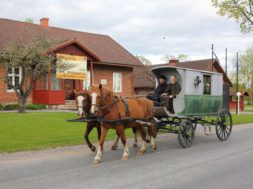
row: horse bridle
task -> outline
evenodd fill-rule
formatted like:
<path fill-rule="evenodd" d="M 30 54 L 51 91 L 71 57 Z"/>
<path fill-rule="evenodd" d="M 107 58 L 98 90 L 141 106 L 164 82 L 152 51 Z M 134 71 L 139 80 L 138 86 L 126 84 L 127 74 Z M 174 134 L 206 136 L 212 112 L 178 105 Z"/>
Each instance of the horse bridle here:
<path fill-rule="evenodd" d="M 110 113 L 110 112 L 115 105 L 119 102 L 119 98 L 115 95 L 113 97 L 113 103 L 109 105 L 104 105 L 103 107 L 103 102 L 105 98 L 104 97 L 102 90 L 101 89 L 100 103 L 99 105 L 95 104 L 91 104 L 91 106 L 94 106 L 98 108 L 98 114 L 104 109 L 108 109 L 108 111 L 101 116 L 99 117 L 103 118 Z"/>

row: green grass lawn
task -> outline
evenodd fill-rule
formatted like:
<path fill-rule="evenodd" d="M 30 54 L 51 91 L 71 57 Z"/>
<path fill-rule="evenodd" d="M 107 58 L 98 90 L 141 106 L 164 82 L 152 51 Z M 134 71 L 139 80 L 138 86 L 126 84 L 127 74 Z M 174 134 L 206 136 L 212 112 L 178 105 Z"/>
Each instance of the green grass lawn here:
<path fill-rule="evenodd" d="M 85 123 L 69 123 L 65 121 L 68 119 L 76 118 L 76 115 L 71 113 L 34 112 L 32 113 L 26 113 L 22 114 L 16 113 L 0 113 L 0 153 L 7 152 L 11 152 L 29 150 L 36 150 L 51 147 L 64 146 L 69 145 L 84 144 L 83 135 L 85 128 Z M 234 124 L 249 123 L 253 123 L 253 115 L 242 114 L 238 116 L 233 114 L 233 120 Z M 107 135 L 107 140 L 115 139 L 115 131 L 110 129 Z M 96 128 L 90 135 L 91 142 L 97 141 L 97 137 Z M 132 136 L 132 131 L 129 129 L 126 130 L 127 136 Z"/>
<path fill-rule="evenodd" d="M 85 123 L 70 123 L 65 121 L 68 119 L 76 118 L 76 115 L 71 113 L 34 112 L 35 113 L 26 113 L 22 114 L 16 113 L 0 113 L 0 153 L 7 152 L 11 152 L 29 150 L 36 150 L 51 147 L 70 145 L 82 144 L 84 143 L 83 134 L 85 130 Z M 110 129 L 107 135 L 107 140 L 115 139 L 115 131 Z M 90 135 L 90 141 L 97 141 L 97 133 L 95 128 L 94 130 Z M 131 130 L 127 128 L 126 134 L 131 136 Z"/>
<path fill-rule="evenodd" d="M 242 114 L 238 115 L 234 114 L 232 115 L 233 117 L 233 123 L 234 125 L 238 124 L 249 123 L 253 123 L 253 114 Z"/>
<path fill-rule="evenodd" d="M 253 108 L 253 105 L 251 105 L 245 104 L 245 108 Z"/>

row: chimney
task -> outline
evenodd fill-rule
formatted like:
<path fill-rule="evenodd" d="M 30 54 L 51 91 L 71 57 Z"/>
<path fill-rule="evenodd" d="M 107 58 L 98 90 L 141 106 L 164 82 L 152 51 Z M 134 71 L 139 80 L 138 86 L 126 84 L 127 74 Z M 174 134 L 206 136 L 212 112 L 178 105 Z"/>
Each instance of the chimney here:
<path fill-rule="evenodd" d="M 176 66 L 179 61 L 178 59 L 170 59 L 169 62 L 169 66 L 175 66 L 176 68 Z"/>
<path fill-rule="evenodd" d="M 48 27 L 49 25 L 49 18 L 41 18 L 40 21 L 40 25 L 43 26 Z"/>

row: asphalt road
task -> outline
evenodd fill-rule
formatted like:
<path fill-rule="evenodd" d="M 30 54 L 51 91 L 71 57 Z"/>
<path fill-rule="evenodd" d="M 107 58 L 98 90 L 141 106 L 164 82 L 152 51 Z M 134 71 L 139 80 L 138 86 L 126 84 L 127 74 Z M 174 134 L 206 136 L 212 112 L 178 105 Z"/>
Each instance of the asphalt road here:
<path fill-rule="evenodd" d="M 231 137 L 227 142 L 220 142 L 215 135 L 208 136 L 198 133 L 191 148 L 183 149 L 179 146 L 176 136 L 171 134 L 159 135 L 157 140 L 158 150 L 154 153 L 149 146 L 147 153 L 143 156 L 137 155 L 137 149 L 131 148 L 129 161 L 125 161 L 121 160 L 122 150 L 122 145 L 118 151 L 108 150 L 111 142 L 107 143 L 102 163 L 94 166 L 92 162 L 95 154 L 89 151 L 86 145 L 60 148 L 34 152 L 25 152 L 0 155 L 0 189 L 13 189 L 20 188 L 24 189 L 49 188 L 57 189 L 72 188 L 101 188 L 105 189 L 122 188 L 165 188 L 190 189 L 194 188 L 207 189 L 247 189 L 253 189 L 253 124 L 247 125 L 234 127 Z"/>

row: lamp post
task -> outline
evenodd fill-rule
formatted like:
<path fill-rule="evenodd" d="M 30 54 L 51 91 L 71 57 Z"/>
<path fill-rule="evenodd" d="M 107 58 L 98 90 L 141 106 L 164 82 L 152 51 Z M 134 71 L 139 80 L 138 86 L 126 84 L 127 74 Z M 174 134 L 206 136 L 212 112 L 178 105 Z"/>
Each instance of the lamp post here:
<path fill-rule="evenodd" d="M 239 56 L 237 51 L 236 60 L 236 89 L 237 93 L 236 94 L 236 104 L 237 102 L 236 109 L 236 113 L 238 116 L 239 112 L 239 107 L 240 109 L 239 102 L 239 98 L 241 94 L 240 95 L 239 88 Z"/>

